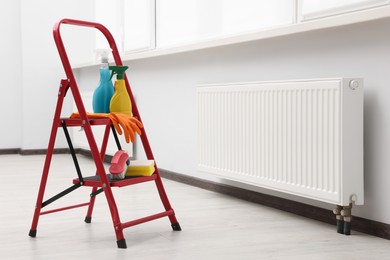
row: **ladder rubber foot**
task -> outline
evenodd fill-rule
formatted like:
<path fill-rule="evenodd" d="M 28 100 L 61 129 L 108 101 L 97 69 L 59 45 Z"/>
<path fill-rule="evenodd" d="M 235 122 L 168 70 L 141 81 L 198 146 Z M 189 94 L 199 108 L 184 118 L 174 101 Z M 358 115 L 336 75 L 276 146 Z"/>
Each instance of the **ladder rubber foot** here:
<path fill-rule="evenodd" d="M 30 230 L 29 235 L 31 237 L 36 237 L 37 230 Z"/>
<path fill-rule="evenodd" d="M 171 225 L 173 230 L 176 231 L 181 231 L 182 230 L 179 223 L 176 223 Z"/>
<path fill-rule="evenodd" d="M 344 221 L 342 220 L 337 220 L 337 233 L 344 234 Z"/>
<path fill-rule="evenodd" d="M 350 235 L 351 233 L 351 222 L 344 222 L 344 235 Z"/>
<path fill-rule="evenodd" d="M 120 239 L 122 240 L 118 240 L 117 243 L 118 248 L 123 248 L 123 249 L 127 248 L 126 241 L 125 239 Z"/>
<path fill-rule="evenodd" d="M 92 217 L 90 217 L 86 216 L 84 221 L 87 223 L 91 223 L 91 221 Z"/>

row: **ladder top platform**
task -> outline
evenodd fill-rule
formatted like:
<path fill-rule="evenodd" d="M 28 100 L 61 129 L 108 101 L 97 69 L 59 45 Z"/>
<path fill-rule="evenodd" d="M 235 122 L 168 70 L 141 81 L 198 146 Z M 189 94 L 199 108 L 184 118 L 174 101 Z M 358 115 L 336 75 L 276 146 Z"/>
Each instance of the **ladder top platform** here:
<path fill-rule="evenodd" d="M 61 117 L 60 122 L 65 122 L 66 126 L 70 127 L 75 126 L 81 126 L 85 124 L 85 121 L 83 124 L 83 119 L 79 118 L 62 118 Z M 109 125 L 111 124 L 111 120 L 108 118 L 88 118 L 90 125 Z"/>

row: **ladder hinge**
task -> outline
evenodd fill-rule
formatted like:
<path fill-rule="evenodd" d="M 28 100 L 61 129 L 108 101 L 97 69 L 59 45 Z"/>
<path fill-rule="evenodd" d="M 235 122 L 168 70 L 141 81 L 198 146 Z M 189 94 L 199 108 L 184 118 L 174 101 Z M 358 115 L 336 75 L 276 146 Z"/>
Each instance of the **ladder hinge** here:
<path fill-rule="evenodd" d="M 62 79 L 59 86 L 58 96 L 64 95 L 63 96 L 65 97 L 68 90 L 70 86 L 70 79 Z"/>

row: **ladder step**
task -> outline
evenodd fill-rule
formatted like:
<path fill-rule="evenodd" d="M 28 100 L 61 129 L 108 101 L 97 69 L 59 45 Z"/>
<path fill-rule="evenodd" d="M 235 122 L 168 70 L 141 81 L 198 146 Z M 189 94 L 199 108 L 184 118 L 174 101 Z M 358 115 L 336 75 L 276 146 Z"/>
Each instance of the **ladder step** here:
<path fill-rule="evenodd" d="M 156 214 L 145 217 L 131 221 L 123 223 L 122 222 L 122 227 L 123 229 L 126 228 L 140 224 L 150 221 L 160 218 L 168 216 L 174 215 L 174 213 L 173 209 L 172 209 Z"/>
<path fill-rule="evenodd" d="M 150 176 L 132 177 L 125 177 L 125 179 L 117 180 L 119 179 L 112 179 L 109 174 L 107 174 L 107 178 L 109 182 L 111 187 L 122 187 L 136 184 L 155 180 L 157 177 L 156 173 Z M 85 177 L 84 180 L 83 186 L 96 187 L 102 187 L 102 183 L 99 176 L 91 176 L 89 177 Z M 76 184 L 80 182 L 79 179 L 74 179 L 72 184 Z"/>
<path fill-rule="evenodd" d="M 81 207 L 87 206 L 91 203 L 87 202 L 86 203 L 78 204 L 70 206 L 59 208 L 51 210 L 45 211 L 40 212 L 40 215 L 43 215 L 57 212 L 61 211 L 68 210 Z"/>

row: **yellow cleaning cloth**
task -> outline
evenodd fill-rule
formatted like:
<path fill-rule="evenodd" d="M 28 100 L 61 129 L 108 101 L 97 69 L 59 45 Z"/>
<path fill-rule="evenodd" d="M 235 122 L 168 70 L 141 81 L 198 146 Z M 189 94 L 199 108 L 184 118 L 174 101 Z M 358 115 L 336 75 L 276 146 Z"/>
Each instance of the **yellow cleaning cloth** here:
<path fill-rule="evenodd" d="M 155 171 L 154 164 L 155 166 L 154 160 L 132 160 L 131 159 L 130 164 L 127 169 L 125 175 L 127 177 L 146 176 L 151 176 L 154 172 Z"/>

